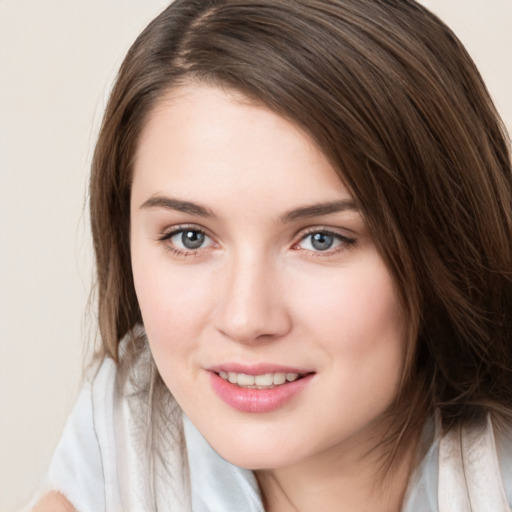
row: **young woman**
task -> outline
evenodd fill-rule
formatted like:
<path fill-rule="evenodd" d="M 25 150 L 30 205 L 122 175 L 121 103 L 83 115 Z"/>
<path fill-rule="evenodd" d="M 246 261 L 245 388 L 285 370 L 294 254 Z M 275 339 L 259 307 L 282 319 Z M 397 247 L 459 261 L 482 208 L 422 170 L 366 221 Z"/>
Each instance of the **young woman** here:
<path fill-rule="evenodd" d="M 512 177 L 507 137 L 479 75 L 467 53 L 449 29 L 424 8 L 409 0 L 177 0 L 145 29 L 125 58 L 106 112 L 93 163 L 90 200 L 97 273 L 102 350 L 66 426 L 36 510 L 123 511 L 387 511 L 509 511 L 512 500 L 512 330 L 510 305 L 512 301 Z"/>

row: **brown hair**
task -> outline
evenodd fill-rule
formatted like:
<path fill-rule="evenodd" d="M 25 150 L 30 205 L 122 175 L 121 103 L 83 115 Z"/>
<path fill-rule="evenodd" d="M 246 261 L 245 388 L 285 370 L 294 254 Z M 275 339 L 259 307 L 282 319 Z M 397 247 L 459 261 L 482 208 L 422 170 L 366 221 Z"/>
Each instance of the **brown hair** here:
<path fill-rule="evenodd" d="M 393 410 L 392 445 L 420 425 L 428 414 L 440 409 L 446 427 L 480 418 L 485 411 L 508 415 L 512 405 L 512 277 L 512 178 L 508 140 L 478 71 L 459 41 L 441 21 L 413 0 L 176 0 L 144 30 L 127 55 L 110 98 L 94 156 L 90 189 L 91 221 L 96 255 L 100 329 L 105 354 L 117 359 L 118 341 L 142 320 L 132 280 L 129 246 L 129 208 L 132 161 L 145 120 L 161 96 L 177 85 L 192 81 L 222 85 L 238 90 L 301 126 L 314 138 L 359 203 L 378 248 L 393 277 L 409 328 L 402 388 Z"/>

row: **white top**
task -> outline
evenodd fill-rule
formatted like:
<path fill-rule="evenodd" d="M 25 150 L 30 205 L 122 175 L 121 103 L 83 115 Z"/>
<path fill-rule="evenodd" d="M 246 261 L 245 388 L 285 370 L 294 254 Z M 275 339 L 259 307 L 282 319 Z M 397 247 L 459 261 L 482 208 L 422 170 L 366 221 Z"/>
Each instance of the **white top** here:
<path fill-rule="evenodd" d="M 140 387 L 140 373 L 133 381 L 121 379 L 115 363 L 106 358 L 93 378 L 84 384 L 75 406 L 68 419 L 52 460 L 45 483 L 38 496 L 50 490 L 58 490 L 81 512 L 264 512 L 256 480 L 252 471 L 233 466 L 218 455 L 176 405 L 168 413 L 157 444 L 162 453 L 152 459 L 148 456 L 146 419 L 143 413 L 148 400 L 147 389 Z M 510 512 L 512 500 L 512 438 L 501 439 L 499 457 L 490 421 L 484 429 L 455 431 L 440 440 L 431 421 L 425 428 L 424 438 L 431 443 L 422 462 L 411 477 L 402 512 Z M 138 387 L 134 394 L 134 381 Z M 148 420 L 154 424 L 154 417 Z"/>

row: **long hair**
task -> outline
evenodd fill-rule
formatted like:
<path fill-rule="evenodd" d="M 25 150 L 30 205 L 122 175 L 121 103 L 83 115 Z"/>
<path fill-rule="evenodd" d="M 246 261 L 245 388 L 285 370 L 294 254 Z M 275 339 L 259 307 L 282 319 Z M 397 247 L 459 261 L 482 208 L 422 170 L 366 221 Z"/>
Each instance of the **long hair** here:
<path fill-rule="evenodd" d="M 438 18 L 411 0 L 177 0 L 159 15 L 136 40 L 123 63 L 108 104 L 93 161 L 90 189 L 91 221 L 96 258 L 99 323 L 105 355 L 116 359 L 119 340 L 142 320 L 132 279 L 129 245 L 129 210 L 132 164 L 139 138 L 149 114 L 163 95 L 181 84 L 200 83 L 233 88 L 299 125 L 311 135 L 358 202 L 379 251 L 392 276 L 408 327 L 400 392 L 389 414 L 393 421 L 389 439 L 391 452 L 423 423 L 424 418 L 439 409 L 445 427 L 476 420 L 489 411 L 497 416 L 510 415 L 512 404 L 512 206 L 512 181 L 509 140 L 477 69 L 458 39 Z"/>

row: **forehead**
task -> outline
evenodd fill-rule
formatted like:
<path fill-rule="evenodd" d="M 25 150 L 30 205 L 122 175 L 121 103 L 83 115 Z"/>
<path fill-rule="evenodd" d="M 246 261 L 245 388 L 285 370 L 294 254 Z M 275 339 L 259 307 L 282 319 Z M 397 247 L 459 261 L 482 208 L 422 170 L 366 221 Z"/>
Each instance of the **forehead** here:
<path fill-rule="evenodd" d="M 189 199 L 206 201 L 225 200 L 229 197 L 255 197 L 270 204 L 291 202 L 295 197 L 299 203 L 332 200 L 350 196 L 327 158 L 308 135 L 301 128 L 265 107 L 249 101 L 239 93 L 215 87 L 199 85 L 189 85 L 170 91 L 157 105 L 149 116 L 140 138 L 134 161 L 133 195 L 169 194 Z"/>

